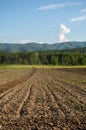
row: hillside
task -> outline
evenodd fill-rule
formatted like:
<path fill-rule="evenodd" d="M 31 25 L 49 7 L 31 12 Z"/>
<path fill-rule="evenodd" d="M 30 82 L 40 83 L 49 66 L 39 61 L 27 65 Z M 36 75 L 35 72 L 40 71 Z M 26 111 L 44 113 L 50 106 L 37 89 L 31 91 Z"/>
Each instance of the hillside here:
<path fill-rule="evenodd" d="M 0 51 L 11 52 L 19 52 L 28 51 L 29 52 L 33 51 L 37 51 L 52 50 L 61 50 L 66 49 L 81 48 L 86 47 L 86 42 L 71 42 L 59 43 L 49 44 L 45 43 L 41 44 L 40 43 L 36 43 L 32 42 L 34 43 L 19 44 L 7 43 L 0 43 Z"/>

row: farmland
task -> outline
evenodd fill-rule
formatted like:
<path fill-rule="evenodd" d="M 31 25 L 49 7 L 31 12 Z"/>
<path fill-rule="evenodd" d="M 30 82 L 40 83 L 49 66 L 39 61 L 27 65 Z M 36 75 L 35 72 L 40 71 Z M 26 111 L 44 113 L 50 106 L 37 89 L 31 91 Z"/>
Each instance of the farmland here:
<path fill-rule="evenodd" d="M 0 129 L 3 130 L 56 130 L 78 130 L 86 129 L 86 68 L 30 68 L 22 69 L 24 68 L 18 69 L 12 69 L 7 68 L 3 69 L 1 67 L 0 72 Z"/>

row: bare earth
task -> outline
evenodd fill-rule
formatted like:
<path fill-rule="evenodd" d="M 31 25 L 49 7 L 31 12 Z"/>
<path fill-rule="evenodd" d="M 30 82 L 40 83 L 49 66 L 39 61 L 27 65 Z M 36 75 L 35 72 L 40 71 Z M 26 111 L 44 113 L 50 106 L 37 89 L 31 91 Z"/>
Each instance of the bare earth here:
<path fill-rule="evenodd" d="M 32 68 L 34 69 L 0 69 L 0 130 L 86 130 L 86 69 L 38 69 Z"/>

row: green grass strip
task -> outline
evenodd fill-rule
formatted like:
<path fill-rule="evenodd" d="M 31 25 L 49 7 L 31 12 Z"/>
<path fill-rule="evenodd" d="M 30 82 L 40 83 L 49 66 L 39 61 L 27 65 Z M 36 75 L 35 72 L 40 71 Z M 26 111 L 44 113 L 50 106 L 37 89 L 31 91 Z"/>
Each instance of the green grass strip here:
<path fill-rule="evenodd" d="M 58 65 L 54 66 L 55 65 L 0 65 L 0 68 L 3 69 L 15 69 L 28 68 L 86 68 L 86 65 L 82 66 L 81 65 L 77 66 L 78 65 L 74 66 L 64 66 L 60 65 L 62 66 Z"/>

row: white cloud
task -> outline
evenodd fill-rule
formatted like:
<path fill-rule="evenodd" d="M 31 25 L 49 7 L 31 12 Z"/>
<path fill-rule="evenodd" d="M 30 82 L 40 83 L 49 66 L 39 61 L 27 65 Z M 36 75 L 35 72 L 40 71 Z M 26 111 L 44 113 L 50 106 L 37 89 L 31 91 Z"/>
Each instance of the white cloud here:
<path fill-rule="evenodd" d="M 66 34 L 70 32 L 70 29 L 65 26 L 66 25 L 61 24 L 60 27 L 60 32 L 63 32 L 61 33 Z"/>
<path fill-rule="evenodd" d="M 58 36 L 60 42 L 64 42 L 69 41 L 66 37 L 65 35 L 69 33 L 70 33 L 70 28 L 66 27 L 65 25 L 61 24 L 60 27 L 60 34 Z"/>
<path fill-rule="evenodd" d="M 38 43 L 42 44 L 45 43 L 41 41 L 37 41 L 27 40 L 21 40 L 20 42 L 21 44 L 32 43 Z"/>
<path fill-rule="evenodd" d="M 82 3 L 76 2 L 69 2 L 71 3 L 67 3 L 55 4 L 51 4 L 39 7 L 38 10 L 47 10 L 60 8 L 68 6 L 80 5 Z"/>
<path fill-rule="evenodd" d="M 40 10 L 45 10 L 54 9 L 58 8 L 63 7 L 66 5 L 64 4 L 49 4 L 51 5 L 42 6 L 39 8 L 37 9 Z"/>
<path fill-rule="evenodd" d="M 86 12 L 86 8 L 82 9 L 81 10 L 82 14 L 84 12 Z"/>
<path fill-rule="evenodd" d="M 21 40 L 20 43 L 23 44 L 31 42 L 28 40 Z"/>
<path fill-rule="evenodd" d="M 45 42 L 40 41 L 37 43 L 43 44 Z"/>
<path fill-rule="evenodd" d="M 69 41 L 65 36 L 64 34 L 60 34 L 59 36 L 59 40 L 60 42 L 64 42 Z"/>
<path fill-rule="evenodd" d="M 86 20 L 86 16 L 79 16 L 81 17 L 71 18 L 71 22 L 76 22 Z"/>

